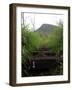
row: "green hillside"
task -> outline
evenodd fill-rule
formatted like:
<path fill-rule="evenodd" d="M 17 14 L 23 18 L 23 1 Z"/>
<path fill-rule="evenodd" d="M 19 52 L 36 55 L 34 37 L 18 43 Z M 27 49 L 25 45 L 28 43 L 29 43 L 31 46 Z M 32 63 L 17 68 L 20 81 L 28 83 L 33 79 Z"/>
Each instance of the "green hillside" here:
<path fill-rule="evenodd" d="M 55 27 L 56 28 L 59 27 L 54 25 L 48 24 L 42 24 L 35 32 L 43 33 L 47 33 L 48 35 L 48 33 L 53 31 Z"/>

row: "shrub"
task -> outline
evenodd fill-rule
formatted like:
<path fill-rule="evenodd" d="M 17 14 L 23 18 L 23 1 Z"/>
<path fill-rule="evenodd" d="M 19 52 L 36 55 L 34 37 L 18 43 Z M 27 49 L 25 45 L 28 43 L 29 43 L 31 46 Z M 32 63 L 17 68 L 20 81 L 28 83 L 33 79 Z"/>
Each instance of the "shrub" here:
<path fill-rule="evenodd" d="M 25 63 L 29 56 L 31 56 L 31 52 L 34 50 L 38 50 L 40 48 L 51 48 L 49 49 L 53 51 L 51 52 L 54 52 L 58 54 L 61 53 L 59 52 L 63 50 L 63 27 L 61 25 L 56 28 L 54 28 L 54 30 L 47 35 L 39 33 L 40 32 L 32 32 L 27 25 L 23 27 L 22 30 L 22 34 L 21 32 L 22 36 L 21 34 L 22 38 L 22 63 Z"/>

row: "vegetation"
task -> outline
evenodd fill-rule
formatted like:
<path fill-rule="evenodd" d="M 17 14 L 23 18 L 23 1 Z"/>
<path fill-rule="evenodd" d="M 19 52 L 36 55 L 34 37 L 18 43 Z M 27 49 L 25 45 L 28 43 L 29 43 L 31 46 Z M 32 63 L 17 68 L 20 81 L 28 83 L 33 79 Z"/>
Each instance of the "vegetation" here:
<path fill-rule="evenodd" d="M 54 52 L 56 52 L 56 54 L 61 53 L 59 52 L 63 50 L 63 28 L 61 27 L 57 27 L 59 28 L 55 28 L 55 30 L 52 30 L 54 31 L 50 33 L 48 37 L 48 42 L 47 43 L 49 48 Z"/>
<path fill-rule="evenodd" d="M 55 27 L 54 30 L 53 30 L 47 34 L 46 35 L 42 33 L 42 34 L 38 32 L 35 32 L 31 31 L 28 25 L 26 25 L 23 27 L 22 28 L 22 34 L 21 32 L 22 36 L 21 34 L 22 38 L 22 50 L 21 48 L 22 52 L 21 50 L 22 54 L 22 64 L 26 64 L 28 59 L 32 54 L 33 49 L 34 50 L 37 50 L 41 48 L 48 48 L 53 52 L 55 52 L 58 56 L 61 50 L 62 52 L 63 50 L 63 25 L 61 21 L 58 25 L 58 27 Z M 27 71 L 26 73 L 29 75 L 29 74 Z M 27 67 L 28 66 L 24 67 L 27 68 Z M 61 67 L 62 69 L 62 66 Z"/>
<path fill-rule="evenodd" d="M 28 57 L 31 56 L 31 52 L 34 50 L 38 50 L 40 48 L 44 45 L 46 41 L 45 42 L 45 37 L 42 37 L 39 33 L 35 32 L 31 32 L 29 28 L 27 27 L 29 26 L 24 26 L 22 29 L 22 59 L 23 61 L 21 62 L 25 62 Z"/>

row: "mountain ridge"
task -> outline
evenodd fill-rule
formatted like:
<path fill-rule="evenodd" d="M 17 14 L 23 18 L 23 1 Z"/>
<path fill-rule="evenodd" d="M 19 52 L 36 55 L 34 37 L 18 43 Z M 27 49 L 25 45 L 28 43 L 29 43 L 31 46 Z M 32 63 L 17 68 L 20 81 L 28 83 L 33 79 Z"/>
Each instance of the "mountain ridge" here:
<path fill-rule="evenodd" d="M 54 30 L 54 28 L 57 28 L 58 26 L 50 24 L 43 24 L 34 32 L 37 32 L 48 33 Z"/>

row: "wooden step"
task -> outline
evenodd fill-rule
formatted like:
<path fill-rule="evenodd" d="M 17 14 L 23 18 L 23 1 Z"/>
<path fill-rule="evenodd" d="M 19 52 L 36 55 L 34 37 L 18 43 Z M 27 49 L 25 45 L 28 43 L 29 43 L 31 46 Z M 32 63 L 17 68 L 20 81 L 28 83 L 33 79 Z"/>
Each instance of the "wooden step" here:
<path fill-rule="evenodd" d="M 39 56 L 45 55 L 50 56 L 48 55 L 53 56 L 57 55 L 55 54 L 57 53 L 53 53 L 49 51 L 33 51 L 32 54 L 34 56 L 38 55 L 36 56 L 40 55 Z"/>
<path fill-rule="evenodd" d="M 52 56 L 53 57 L 47 56 L 49 57 L 31 57 L 30 56 L 29 61 L 34 60 L 57 60 L 62 59 L 62 57 L 58 57 Z"/>

